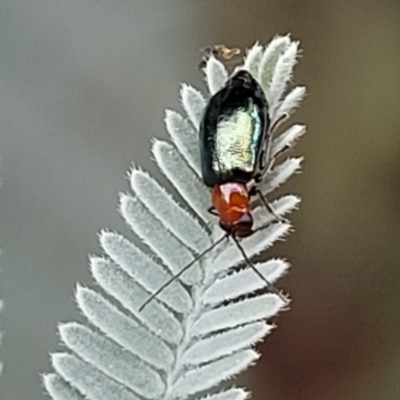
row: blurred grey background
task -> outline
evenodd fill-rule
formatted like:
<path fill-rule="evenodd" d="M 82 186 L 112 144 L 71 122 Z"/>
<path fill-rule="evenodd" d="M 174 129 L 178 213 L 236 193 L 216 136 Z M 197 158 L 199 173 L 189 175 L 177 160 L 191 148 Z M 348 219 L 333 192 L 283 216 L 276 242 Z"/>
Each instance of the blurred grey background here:
<path fill-rule="evenodd" d="M 276 34 L 290 33 L 300 41 L 305 54 L 296 70 L 295 81 L 308 87 L 309 97 L 292 121 L 308 123 L 308 132 L 293 154 L 305 154 L 304 170 L 280 191 L 299 193 L 303 199 L 302 208 L 294 214 L 295 233 L 272 249 L 272 255 L 287 257 L 293 265 L 291 273 L 279 283 L 293 298 L 292 310 L 277 317 L 278 328 L 259 348 L 264 357 L 240 380 L 252 390 L 254 400 L 341 400 L 398 399 L 400 395 L 400 178 L 400 3 L 396 0 L 279 1 L 235 0 L 84 0 L 4 0 L 0 2 L 0 172 L 3 182 L 0 192 L 0 248 L 4 251 L 1 259 L 0 296 L 6 302 L 0 325 L 5 335 L 0 357 L 6 364 L 0 383 L 2 400 L 47 399 L 38 374 L 51 370 L 48 353 L 60 349 L 56 328 L 57 322 L 80 318 L 72 297 L 76 281 L 89 284 L 87 254 L 100 253 L 96 233 L 105 226 L 132 237 L 117 213 L 118 192 L 128 190 L 126 171 L 134 163 L 157 175 L 150 151 L 151 137 L 166 138 L 163 122 L 165 108 L 179 109 L 178 93 L 182 80 L 205 90 L 203 79 L 197 68 L 201 47 L 217 43 L 246 48 L 258 40 L 264 43 Z"/>

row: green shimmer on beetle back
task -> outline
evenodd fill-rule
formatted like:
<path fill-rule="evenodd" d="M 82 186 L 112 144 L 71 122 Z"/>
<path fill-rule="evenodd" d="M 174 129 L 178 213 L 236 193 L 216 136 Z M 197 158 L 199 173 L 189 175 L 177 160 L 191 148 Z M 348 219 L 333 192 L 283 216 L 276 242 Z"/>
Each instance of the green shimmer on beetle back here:
<path fill-rule="evenodd" d="M 241 108 L 234 110 L 232 114 L 224 117 L 217 125 L 217 129 L 215 135 L 215 151 L 213 154 L 213 169 L 218 173 L 223 176 L 236 169 L 242 170 L 244 172 L 253 173 L 257 157 L 258 145 L 263 134 L 261 121 L 260 121 L 258 108 L 251 102 L 247 109 Z"/>
<path fill-rule="evenodd" d="M 238 182 L 246 184 L 252 180 L 262 170 L 266 160 L 269 142 L 268 130 L 269 126 L 268 106 L 264 91 L 248 71 L 240 70 L 233 75 L 220 90 L 211 97 L 205 109 L 199 130 L 199 143 L 203 183 L 209 187 L 229 182 Z"/>

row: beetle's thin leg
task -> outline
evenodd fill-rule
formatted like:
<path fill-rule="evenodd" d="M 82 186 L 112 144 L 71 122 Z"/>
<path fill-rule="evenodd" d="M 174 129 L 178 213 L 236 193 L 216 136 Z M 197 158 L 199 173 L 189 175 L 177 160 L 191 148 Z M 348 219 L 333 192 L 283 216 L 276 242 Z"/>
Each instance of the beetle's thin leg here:
<path fill-rule="evenodd" d="M 263 204 L 267 209 L 278 221 L 283 222 L 287 222 L 287 219 L 283 217 L 278 215 L 274 210 L 271 205 L 268 201 L 264 196 L 261 191 L 257 190 L 257 193 L 260 199 Z"/>
<path fill-rule="evenodd" d="M 279 125 L 285 121 L 285 120 L 289 118 L 289 114 L 288 113 L 284 113 L 273 123 L 269 130 L 270 133 L 273 134 L 273 132 L 277 129 Z"/>
<path fill-rule="evenodd" d="M 266 289 L 274 293 L 286 304 L 288 304 L 288 300 L 283 294 L 279 292 L 277 288 L 263 276 L 263 275 L 254 265 L 249 259 L 244 249 L 241 245 L 237 238 L 233 235 L 232 238 L 236 244 L 245 260 L 248 265 L 256 274 L 266 285 Z"/>
<path fill-rule="evenodd" d="M 213 207 L 215 206 L 211 206 L 206 210 L 212 215 L 217 216 L 219 215 L 215 208 Z"/>
<path fill-rule="evenodd" d="M 201 253 L 195 257 L 192 261 L 185 266 L 168 280 L 149 296 L 147 300 L 138 308 L 138 311 L 141 312 L 147 304 L 148 304 L 155 298 L 168 286 L 183 274 L 187 270 L 194 264 L 199 260 L 206 254 L 213 249 L 229 236 L 229 234 L 226 234 L 220 238 L 209 247 Z"/>

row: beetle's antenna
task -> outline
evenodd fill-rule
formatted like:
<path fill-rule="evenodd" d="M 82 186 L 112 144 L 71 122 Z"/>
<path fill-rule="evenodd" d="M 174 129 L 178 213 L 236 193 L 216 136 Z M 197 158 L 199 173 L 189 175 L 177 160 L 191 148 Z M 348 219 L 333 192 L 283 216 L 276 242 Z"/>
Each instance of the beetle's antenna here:
<path fill-rule="evenodd" d="M 232 235 L 231 237 L 236 244 L 241 253 L 249 267 L 253 270 L 256 274 L 266 285 L 266 289 L 277 295 L 285 304 L 288 304 L 288 299 L 283 295 L 278 290 L 273 284 L 266 279 L 263 275 L 254 265 L 250 260 L 245 252 L 244 248 L 243 247 L 235 236 Z"/>
<path fill-rule="evenodd" d="M 148 304 L 155 298 L 168 286 L 183 274 L 188 269 L 205 255 L 213 249 L 229 236 L 228 232 L 209 247 L 197 256 L 189 263 L 180 270 L 168 280 L 163 284 L 153 293 L 152 293 L 138 309 L 139 312 L 141 312 L 147 304 Z"/>

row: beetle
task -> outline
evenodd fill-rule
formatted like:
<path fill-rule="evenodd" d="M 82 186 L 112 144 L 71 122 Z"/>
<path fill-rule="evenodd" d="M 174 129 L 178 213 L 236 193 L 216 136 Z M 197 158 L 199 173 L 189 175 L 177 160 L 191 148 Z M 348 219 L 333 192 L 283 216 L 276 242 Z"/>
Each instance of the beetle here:
<path fill-rule="evenodd" d="M 199 130 L 199 140 L 201 160 L 202 179 L 205 185 L 211 188 L 212 207 L 210 211 L 219 217 L 219 221 L 221 228 L 231 235 L 241 238 L 249 236 L 253 233 L 253 219 L 251 211 L 251 196 L 257 193 L 271 213 L 271 208 L 258 189 L 258 185 L 270 165 L 270 121 L 268 113 L 268 105 L 264 91 L 259 84 L 247 70 L 240 70 L 227 81 L 224 87 L 211 97 L 205 109 Z"/>
<path fill-rule="evenodd" d="M 196 262 L 227 238 L 231 237 L 241 252 L 246 262 L 265 283 L 267 288 L 277 294 L 286 302 L 288 301 L 277 290 L 257 269 L 248 258 L 239 240 L 247 237 L 264 227 L 253 230 L 254 221 L 252 214 L 251 197 L 258 194 L 262 202 L 266 207 L 277 219 L 282 220 L 275 213 L 259 189 L 259 185 L 262 179 L 271 166 L 274 158 L 270 156 L 271 126 L 268 110 L 268 105 L 264 90 L 248 70 L 239 70 L 230 77 L 224 86 L 209 99 L 203 114 L 199 129 L 199 144 L 202 178 L 204 184 L 211 189 L 211 206 L 208 211 L 219 217 L 219 225 L 227 233 L 216 241 L 162 285 L 140 306 L 139 311 Z"/>

